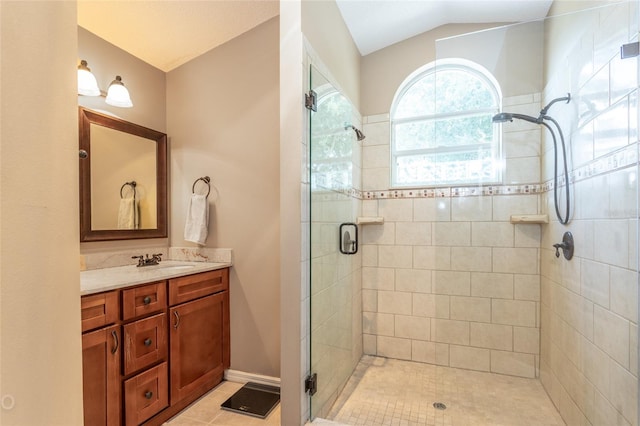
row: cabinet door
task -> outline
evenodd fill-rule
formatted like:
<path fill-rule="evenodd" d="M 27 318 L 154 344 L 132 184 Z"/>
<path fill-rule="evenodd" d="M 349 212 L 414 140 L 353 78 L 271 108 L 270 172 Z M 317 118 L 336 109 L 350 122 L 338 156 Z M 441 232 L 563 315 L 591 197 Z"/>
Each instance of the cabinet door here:
<path fill-rule="evenodd" d="M 119 326 L 113 326 L 83 334 L 82 338 L 83 354 L 83 387 L 84 409 L 84 426 L 103 425 L 121 425 L 120 390 L 120 375 L 119 377 L 121 347 Z"/>
<path fill-rule="evenodd" d="M 170 366 L 171 388 L 170 397 L 172 405 L 196 391 L 203 392 L 213 387 L 222 380 L 224 369 L 229 367 L 229 300 L 227 290 L 219 293 L 179 305 L 170 309 Z"/>

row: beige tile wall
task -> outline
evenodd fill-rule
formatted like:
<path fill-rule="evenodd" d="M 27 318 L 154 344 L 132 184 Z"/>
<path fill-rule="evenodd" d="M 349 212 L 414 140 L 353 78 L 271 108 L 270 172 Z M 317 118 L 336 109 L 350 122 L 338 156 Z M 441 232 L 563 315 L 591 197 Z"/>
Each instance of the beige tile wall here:
<path fill-rule="evenodd" d="M 575 209 L 569 226 L 560 226 L 556 220 L 542 228 L 541 261 L 541 381 L 567 424 L 614 425 L 637 425 L 637 326 L 638 284 L 637 261 L 637 176 L 638 70 L 637 59 L 620 60 L 620 45 L 638 39 L 638 1 L 625 2 L 593 12 L 563 18 L 562 22 L 549 21 L 548 27 L 558 38 L 552 41 L 567 56 L 556 58 L 557 68 L 551 69 L 544 97 L 551 99 L 570 89 L 574 102 L 569 106 L 554 106 L 550 113 L 559 119 L 562 127 L 570 136 L 570 163 L 574 169 L 587 166 L 596 173 L 591 178 L 575 172 L 576 182 L 571 186 Z M 571 261 L 555 257 L 551 245 L 560 240 L 564 231 L 572 231 L 576 243 L 575 256 Z M 583 35 L 570 39 L 562 35 L 572 18 L 574 24 L 587 20 L 594 25 L 585 26 Z M 542 157 L 544 180 L 552 178 L 552 145 L 547 143 Z M 628 152 L 631 157 L 630 166 L 618 168 L 608 155 Z M 544 210 L 553 211 L 553 199 L 550 192 L 543 203 Z"/>
<path fill-rule="evenodd" d="M 511 214 L 538 213 L 538 195 L 363 200 L 363 215 L 384 216 L 384 225 L 363 225 L 363 342 L 365 354 L 369 354 L 483 371 L 489 371 L 525 377 L 536 377 L 539 348 L 539 260 L 540 225 L 515 225 L 508 222 Z M 369 135 L 364 145 L 364 159 L 369 148 L 376 149 L 388 142 L 388 122 L 370 122 L 383 117 L 369 117 L 364 131 Z M 365 162 L 363 166 L 363 186 L 372 190 L 383 175 L 388 179 L 388 168 L 371 167 Z"/>
<path fill-rule="evenodd" d="M 540 225 L 513 225 L 509 221 L 512 214 L 536 214 L 539 210 L 539 195 L 526 195 L 426 198 L 363 200 L 363 216 L 384 216 L 384 225 L 367 225 L 363 227 L 363 342 L 365 353 L 442 365 L 528 377 L 537 377 L 539 345 L 539 263 Z M 514 122 L 503 136 L 506 170 L 504 184 L 539 183 L 540 130 L 529 122 Z M 389 187 L 389 115 L 366 116 L 364 128 L 367 138 L 363 144 L 362 186 L 364 191 L 386 191 Z M 504 99 L 504 105 L 514 111 L 534 115 L 540 110 L 540 94 L 531 94 Z"/>

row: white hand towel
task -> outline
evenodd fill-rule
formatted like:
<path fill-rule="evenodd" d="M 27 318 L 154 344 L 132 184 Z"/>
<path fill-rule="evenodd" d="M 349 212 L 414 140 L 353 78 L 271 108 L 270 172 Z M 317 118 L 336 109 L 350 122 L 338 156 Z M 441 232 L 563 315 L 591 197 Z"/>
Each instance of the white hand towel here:
<path fill-rule="evenodd" d="M 208 201 L 206 195 L 196 194 L 192 194 L 187 212 L 184 235 L 185 240 L 196 243 L 200 245 L 205 245 L 206 240 L 208 233 L 208 222 L 209 216 Z"/>
<path fill-rule="evenodd" d="M 117 229 L 137 229 L 137 211 L 136 200 L 132 197 L 127 198 L 121 198 L 119 206 L 118 217 Z"/>

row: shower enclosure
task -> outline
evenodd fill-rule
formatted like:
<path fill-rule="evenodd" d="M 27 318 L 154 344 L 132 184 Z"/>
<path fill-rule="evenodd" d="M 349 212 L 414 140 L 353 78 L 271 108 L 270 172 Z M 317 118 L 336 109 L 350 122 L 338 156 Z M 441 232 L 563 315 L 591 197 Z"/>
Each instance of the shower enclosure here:
<path fill-rule="evenodd" d="M 361 253 L 343 254 L 340 249 L 344 247 L 343 235 L 339 235 L 340 225 L 354 223 L 360 207 L 360 202 L 353 189 L 358 187 L 360 146 L 355 133 L 352 129 L 359 118 L 347 98 L 329 82 L 316 67 L 311 66 L 309 75 L 316 111 L 310 111 L 310 230 L 311 300 L 310 313 L 311 369 L 317 376 L 317 392 L 311 398 L 312 417 L 323 416 L 351 374 L 362 353 L 361 302 Z M 350 237 L 356 237 L 352 231 Z"/>
<path fill-rule="evenodd" d="M 566 158 L 558 151 L 559 164 L 567 160 L 568 181 L 560 166 L 555 172 L 554 140 L 534 119 L 492 124 L 490 114 L 485 130 L 499 138 L 497 161 L 475 152 L 431 156 L 456 165 L 452 158 L 484 158 L 484 167 L 499 167 L 498 180 L 420 187 L 392 187 L 389 181 L 393 165 L 381 163 L 379 153 L 390 148 L 393 114 L 361 117 L 326 77 L 311 67 L 311 86 L 317 94 L 317 112 L 310 112 L 310 252 L 311 264 L 310 369 L 317 374 L 317 392 L 311 398 L 311 419 L 328 415 L 339 396 L 362 355 L 374 356 L 538 380 L 566 423 L 638 424 L 638 163 L 639 137 L 638 58 L 632 53 L 638 49 L 638 1 L 624 1 L 579 11 L 581 2 L 555 2 L 551 18 L 436 40 L 434 64 L 463 60 L 491 77 L 501 93 L 497 112 L 537 118 L 543 106 L 570 93 L 570 102 L 556 102 L 549 112 L 562 130 L 566 144 Z M 358 216 L 383 216 L 384 224 L 359 226 L 359 249 L 356 255 L 341 255 L 339 225 L 356 221 Z M 556 248 L 568 230 L 576 243 L 572 260 L 556 255 Z M 436 83 L 432 97 L 450 100 L 454 95 Z M 361 128 L 367 139 L 359 143 L 349 125 Z M 435 147 L 447 146 L 446 136 L 437 135 Z M 566 212 L 567 187 L 570 195 L 570 213 Z M 436 389 L 435 399 L 445 394 Z"/>

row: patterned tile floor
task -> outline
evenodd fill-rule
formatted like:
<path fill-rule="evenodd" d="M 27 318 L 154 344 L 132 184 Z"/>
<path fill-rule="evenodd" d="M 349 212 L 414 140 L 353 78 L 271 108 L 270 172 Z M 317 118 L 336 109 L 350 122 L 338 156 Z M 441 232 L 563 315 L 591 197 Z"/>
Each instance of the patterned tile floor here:
<path fill-rule="evenodd" d="M 328 416 L 330 420 L 352 426 L 438 425 L 467 426 L 477 425 L 488 426 L 506 425 L 511 426 L 559 426 L 565 424 L 545 392 L 538 380 L 464 370 L 369 356 L 364 356 L 360 362 L 345 389 L 343 398 L 339 398 Z M 439 411 L 433 407 L 434 402 L 443 402 L 447 408 Z"/>
<path fill-rule="evenodd" d="M 232 412 L 220 409 L 220 405 L 244 385 L 243 384 L 234 382 L 224 381 L 215 388 L 195 402 L 177 416 L 169 420 L 165 425 L 168 426 L 200 426 L 204 425 L 225 426 L 273 426 L 280 425 L 280 403 L 276 406 L 266 419 L 262 419 Z"/>

